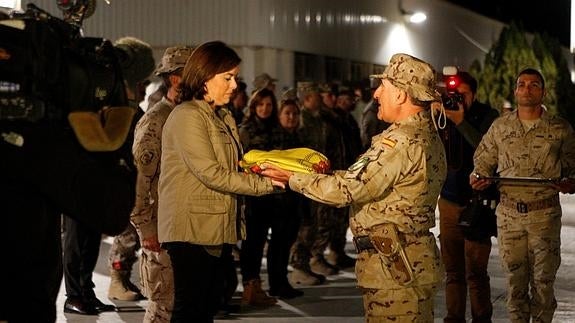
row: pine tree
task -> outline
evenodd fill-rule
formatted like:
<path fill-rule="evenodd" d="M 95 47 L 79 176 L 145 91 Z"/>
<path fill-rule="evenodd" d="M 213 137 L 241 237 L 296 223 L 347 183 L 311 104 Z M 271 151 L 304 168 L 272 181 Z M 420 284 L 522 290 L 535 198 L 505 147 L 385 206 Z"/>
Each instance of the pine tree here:
<path fill-rule="evenodd" d="M 563 51 L 558 40 L 547 35 L 536 33 L 528 40 L 527 34 L 520 25 L 513 23 L 502 29 L 499 37 L 485 57 L 483 65 L 478 61 L 474 61 L 469 71 L 478 79 L 479 85 L 477 96 L 480 101 L 486 102 L 500 110 L 505 99 L 514 104 L 514 91 L 517 74 L 526 67 L 536 68 L 541 72 L 545 79 L 546 96 L 544 99 L 544 103 L 550 113 L 561 115 L 575 125 L 575 85 L 571 81 L 570 75 Z"/>

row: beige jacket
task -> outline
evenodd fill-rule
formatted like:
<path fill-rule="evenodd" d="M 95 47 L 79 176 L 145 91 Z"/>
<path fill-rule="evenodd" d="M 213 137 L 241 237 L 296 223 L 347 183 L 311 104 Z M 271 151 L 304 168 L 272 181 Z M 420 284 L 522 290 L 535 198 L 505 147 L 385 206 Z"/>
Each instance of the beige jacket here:
<path fill-rule="evenodd" d="M 238 194 L 258 196 L 274 192 L 271 180 L 258 175 L 239 172 L 238 163 L 242 151 L 234 119 L 226 109 L 213 110 L 206 102 L 194 100 L 184 102 L 175 108 L 166 121 L 162 135 L 162 148 L 161 167 L 159 183 L 158 234 L 160 242 L 180 241 L 209 246 L 217 246 L 225 243 L 234 244 L 245 236 L 245 222 L 243 215 L 239 216 L 237 201 Z"/>

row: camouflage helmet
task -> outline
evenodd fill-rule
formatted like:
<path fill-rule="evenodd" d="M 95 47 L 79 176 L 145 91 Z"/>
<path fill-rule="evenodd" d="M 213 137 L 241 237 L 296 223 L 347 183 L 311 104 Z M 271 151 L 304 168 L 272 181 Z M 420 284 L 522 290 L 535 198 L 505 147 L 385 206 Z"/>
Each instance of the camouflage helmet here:
<path fill-rule="evenodd" d="M 193 48 L 186 46 L 175 46 L 173 47 L 168 47 L 165 51 L 162 57 L 161 61 L 155 71 L 154 74 L 158 76 L 165 73 L 171 73 L 179 69 L 184 67 L 193 50 Z"/>
<path fill-rule="evenodd" d="M 371 78 L 387 79 L 396 87 L 406 91 L 412 97 L 420 101 L 440 101 L 440 95 L 435 88 L 436 83 L 435 78 L 435 71 L 431 65 L 417 58 L 407 54 L 399 53 L 392 56 L 388 65 L 382 74 L 370 75 Z"/>

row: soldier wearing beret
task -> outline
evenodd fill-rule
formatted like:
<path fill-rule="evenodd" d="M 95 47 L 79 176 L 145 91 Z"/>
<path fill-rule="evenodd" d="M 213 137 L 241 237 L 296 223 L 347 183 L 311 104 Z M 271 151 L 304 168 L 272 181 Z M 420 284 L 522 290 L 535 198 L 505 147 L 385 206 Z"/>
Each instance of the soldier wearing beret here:
<path fill-rule="evenodd" d="M 435 73 L 431 65 L 414 57 L 404 54 L 394 54 L 383 74 L 371 76 L 382 80 L 374 95 L 380 104 L 378 118 L 391 123 L 390 127 L 374 138 L 370 147 L 357 161 L 346 170 L 335 171 L 334 175 L 292 173 L 267 164 L 263 174 L 288 184 L 291 189 L 317 201 L 339 207 L 351 206 L 350 226 L 358 254 L 356 269 L 358 284 L 363 293 L 364 308 L 367 322 L 433 322 L 433 301 L 437 286 L 441 279 L 441 265 L 435 237 L 429 230 L 435 226 L 435 208 L 438 196 L 446 176 L 446 163 L 443 145 L 433 125 L 430 110 L 431 103 L 440 99 L 435 89 Z"/>

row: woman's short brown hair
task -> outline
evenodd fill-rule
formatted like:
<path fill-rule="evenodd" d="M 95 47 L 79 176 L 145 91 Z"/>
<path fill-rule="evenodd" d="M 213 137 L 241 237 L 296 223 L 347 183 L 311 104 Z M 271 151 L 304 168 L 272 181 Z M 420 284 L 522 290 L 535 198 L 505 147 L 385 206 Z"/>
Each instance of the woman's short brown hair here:
<path fill-rule="evenodd" d="M 240 64 L 241 59 L 234 50 L 221 41 L 212 41 L 204 43 L 196 48 L 188 59 L 183 69 L 181 89 L 182 101 L 194 99 L 202 100 L 206 92 L 205 83 L 211 79 L 217 74 L 231 70 Z"/>

